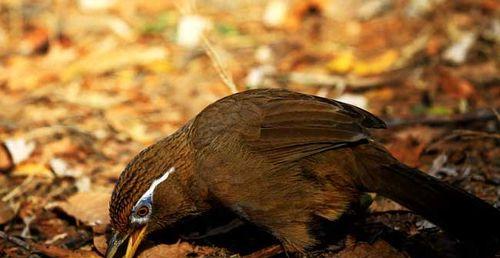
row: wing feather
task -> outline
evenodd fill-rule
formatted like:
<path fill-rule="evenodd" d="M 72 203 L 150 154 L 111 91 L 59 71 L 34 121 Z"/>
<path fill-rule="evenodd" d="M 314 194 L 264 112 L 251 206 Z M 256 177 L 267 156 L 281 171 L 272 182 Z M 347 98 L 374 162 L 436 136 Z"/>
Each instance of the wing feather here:
<path fill-rule="evenodd" d="M 204 151 L 212 151 L 219 148 L 213 145 L 215 139 L 222 139 L 215 145 L 224 144 L 230 136 L 253 151 L 267 156 L 271 162 L 278 163 L 294 162 L 304 157 L 328 150 L 360 142 L 370 138 L 367 128 L 385 128 L 385 123 L 381 120 L 367 111 L 348 104 L 325 98 L 293 92 L 281 89 L 258 89 L 243 92 L 226 97 L 210 105 L 194 119 L 192 128 L 196 131 L 191 139 L 196 149 Z"/>
<path fill-rule="evenodd" d="M 276 163 L 283 163 L 292 162 L 307 156 L 328 150 L 356 143 L 370 138 L 367 128 L 371 127 L 380 128 L 386 127 L 382 121 L 368 112 L 351 105 L 328 99 L 290 92 L 286 91 L 274 98 L 258 103 L 260 111 L 260 125 L 258 137 L 246 140 L 247 144 L 253 149 L 263 153 Z"/>

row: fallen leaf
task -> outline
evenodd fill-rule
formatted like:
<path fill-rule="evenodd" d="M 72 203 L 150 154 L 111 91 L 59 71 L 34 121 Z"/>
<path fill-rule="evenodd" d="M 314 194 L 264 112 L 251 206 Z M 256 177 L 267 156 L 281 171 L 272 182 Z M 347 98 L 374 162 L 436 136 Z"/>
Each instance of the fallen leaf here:
<path fill-rule="evenodd" d="M 461 64 L 466 60 L 468 52 L 474 44 L 477 39 L 476 33 L 472 32 L 463 32 L 453 44 L 446 49 L 443 54 L 444 59 L 456 64 Z"/>
<path fill-rule="evenodd" d="M 465 79 L 456 76 L 449 72 L 442 70 L 441 75 L 439 79 L 439 84 L 445 93 L 453 97 L 458 98 L 469 98 L 475 94 L 475 88 L 470 82 Z"/>
<path fill-rule="evenodd" d="M 346 248 L 339 253 L 338 252 L 338 257 L 343 258 L 357 258 L 361 257 L 366 258 L 403 258 L 410 257 L 405 253 L 400 252 L 391 246 L 386 242 L 382 240 L 379 240 L 372 244 L 366 243 L 357 243 L 353 246 L 350 246 Z"/>
<path fill-rule="evenodd" d="M 91 188 L 92 184 L 92 183 L 89 177 L 87 176 L 83 176 L 81 177 L 80 177 L 76 180 L 75 184 L 76 188 L 77 186 L 78 192 L 89 192 Z"/>
<path fill-rule="evenodd" d="M 81 250 L 71 250 L 51 245 L 44 245 L 36 243 L 31 243 L 31 244 L 35 249 L 44 254 L 50 257 L 59 258 L 94 258 L 102 257 L 95 253 L 96 252 Z"/>
<path fill-rule="evenodd" d="M 80 192 L 70 197 L 65 201 L 56 203 L 55 207 L 59 207 L 64 212 L 87 225 L 92 226 L 99 224 L 110 224 L 108 209 L 109 201 L 110 203 L 111 194 L 106 192 L 95 192 Z"/>
<path fill-rule="evenodd" d="M 32 176 L 46 178 L 50 179 L 54 178 L 54 175 L 50 169 L 45 166 L 41 164 L 35 163 L 26 163 L 16 166 L 14 169 L 11 173 L 12 176 Z"/>
<path fill-rule="evenodd" d="M 165 257 L 174 258 L 180 258 L 187 257 L 187 255 L 195 250 L 193 246 L 186 242 L 182 242 L 180 243 L 171 245 L 161 244 L 145 250 L 139 254 L 138 258 L 161 258 Z"/>
<path fill-rule="evenodd" d="M 7 148 L 2 144 L 0 142 L 0 171 L 6 171 L 12 168 L 14 165 Z"/>
<path fill-rule="evenodd" d="M 49 161 L 49 163 L 51 168 L 58 177 L 72 177 L 74 178 L 79 177 L 82 175 L 82 171 L 76 169 L 70 168 L 68 164 L 65 160 L 58 158 L 54 158 Z"/>
<path fill-rule="evenodd" d="M 49 46 L 49 34 L 47 30 L 43 28 L 36 28 L 29 31 L 18 44 L 18 48 L 19 52 L 26 55 L 35 54 L 44 54 L 48 52 Z"/>
<path fill-rule="evenodd" d="M 142 122 L 141 117 L 134 115 L 134 108 L 127 106 L 116 106 L 116 107 L 108 109 L 105 114 L 106 118 L 110 122 L 114 129 L 121 133 L 125 134 L 134 140 L 143 143 L 148 144 L 152 143 L 157 136 L 153 133 L 148 133 L 148 129 L 146 125 Z"/>
<path fill-rule="evenodd" d="M 15 217 L 15 213 L 11 206 L 7 203 L 2 201 L 0 201 L 0 225 L 2 225 L 8 222 L 14 218 Z"/>
<path fill-rule="evenodd" d="M 399 53 L 396 50 L 390 49 L 379 55 L 369 59 L 365 60 L 356 60 L 353 66 L 353 72 L 357 75 L 362 76 L 373 75 L 388 71 L 395 64 L 399 57 Z"/>
<path fill-rule="evenodd" d="M 356 106 L 363 109 L 367 109 L 368 105 L 368 101 L 364 95 L 356 94 L 344 94 L 337 98 L 336 99 L 336 100 Z"/>
<path fill-rule="evenodd" d="M 398 210 L 396 211 L 405 210 L 407 209 L 405 208 L 399 204 L 389 199 L 379 196 L 378 196 L 374 198 L 374 200 L 370 206 L 370 211 L 375 212 L 382 212 Z"/>
<path fill-rule="evenodd" d="M 107 246 L 107 242 L 106 237 L 105 235 L 97 235 L 99 236 L 94 236 L 93 241 L 94 246 L 99 253 L 103 255 L 106 253 Z"/>
<path fill-rule="evenodd" d="M 84 11 L 100 11 L 109 9 L 116 5 L 119 2 L 116 0 L 80 0 L 78 1 L 79 7 L 80 9 Z"/>
<path fill-rule="evenodd" d="M 354 64 L 355 59 L 354 55 L 352 51 L 345 51 L 340 53 L 333 59 L 327 64 L 327 68 L 333 72 L 338 73 L 345 73 L 351 70 Z"/>
<path fill-rule="evenodd" d="M 391 154 L 395 156 L 399 160 L 408 165 L 413 167 L 417 167 L 420 163 L 420 156 L 427 146 L 432 140 L 441 131 L 431 128 L 422 126 L 419 126 L 401 131 L 395 134 L 395 138 L 387 147 Z"/>
<path fill-rule="evenodd" d="M 390 0 L 372 0 L 370 1 L 364 1 L 357 11 L 357 18 L 361 19 L 362 20 L 367 20 L 372 19 L 378 16 L 379 16 L 393 7 L 393 2 Z"/>
<path fill-rule="evenodd" d="M 426 51 L 427 55 L 432 56 L 438 55 L 443 46 L 444 41 L 442 38 L 438 37 L 431 37 L 427 43 L 426 47 Z"/>
<path fill-rule="evenodd" d="M 199 46 L 201 42 L 204 32 L 208 30 L 213 26 L 211 21 L 204 17 L 197 15 L 185 15 L 180 18 L 177 29 L 177 42 L 180 46 L 188 48 L 193 48 Z"/>
<path fill-rule="evenodd" d="M 279 27 L 281 26 L 285 23 L 288 10 L 288 4 L 286 1 L 280 0 L 272 0 L 274 1 L 269 1 L 266 6 L 265 9 L 262 19 L 264 24 L 271 27 Z"/>
<path fill-rule="evenodd" d="M 20 138 L 21 139 L 8 139 L 4 141 L 5 146 L 9 152 L 14 164 L 18 164 L 25 160 L 32 154 L 35 149 L 35 143 L 33 142 L 29 142 L 24 139 Z"/>
<path fill-rule="evenodd" d="M 83 74 L 90 75 L 94 75 L 101 74 L 121 68 L 136 65 L 147 65 L 153 62 L 166 59 L 168 53 L 164 48 L 158 47 L 148 47 L 132 46 L 125 48 L 119 48 L 108 50 L 109 51 L 100 50 L 81 58 L 76 62 L 68 66 L 61 74 L 62 80 L 67 82 L 78 76 Z M 95 62 L 95 60 L 100 60 L 99 62 Z"/>

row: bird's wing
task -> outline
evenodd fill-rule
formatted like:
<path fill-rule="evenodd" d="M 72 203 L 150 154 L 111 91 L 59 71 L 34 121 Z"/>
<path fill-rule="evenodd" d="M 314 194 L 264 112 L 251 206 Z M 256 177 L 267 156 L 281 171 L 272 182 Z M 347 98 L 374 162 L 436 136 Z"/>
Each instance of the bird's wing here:
<path fill-rule="evenodd" d="M 381 120 L 368 112 L 354 106 L 329 99 L 284 90 L 270 89 L 260 89 L 247 91 L 229 96 L 218 101 L 209 106 L 194 119 L 192 128 L 196 131 L 191 139 L 196 149 L 217 152 L 213 150 L 221 145 L 235 143 L 244 145 L 251 151 L 265 155 L 272 162 L 276 164 L 291 162 L 310 155 L 361 141 L 370 138 L 366 128 L 385 128 L 385 123 Z M 218 148 L 226 150 L 235 150 L 232 148 Z"/>
<path fill-rule="evenodd" d="M 385 128 L 385 122 L 366 111 L 351 105 L 328 99 L 285 91 L 273 95 L 265 101 L 260 101 L 257 105 L 260 112 L 260 124 L 258 137 L 246 137 L 245 141 L 251 149 L 256 150 L 270 158 L 275 163 L 287 163 L 327 150 L 340 147 L 370 138 L 366 128 Z"/>

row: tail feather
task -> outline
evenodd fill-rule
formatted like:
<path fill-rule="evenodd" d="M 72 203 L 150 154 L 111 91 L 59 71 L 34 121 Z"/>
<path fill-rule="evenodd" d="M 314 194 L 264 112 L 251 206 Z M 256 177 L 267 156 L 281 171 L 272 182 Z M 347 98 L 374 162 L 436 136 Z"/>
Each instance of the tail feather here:
<path fill-rule="evenodd" d="M 500 211 L 482 200 L 458 188 L 452 186 L 424 173 L 420 170 L 411 168 L 399 162 L 380 162 L 380 155 L 375 159 L 368 158 L 371 162 L 364 169 L 365 173 L 359 177 L 359 182 L 367 191 L 376 193 L 389 198 L 418 213 L 447 232 L 461 240 L 488 249 L 491 253 L 500 250 Z M 367 156 L 360 157 L 366 161 Z"/>

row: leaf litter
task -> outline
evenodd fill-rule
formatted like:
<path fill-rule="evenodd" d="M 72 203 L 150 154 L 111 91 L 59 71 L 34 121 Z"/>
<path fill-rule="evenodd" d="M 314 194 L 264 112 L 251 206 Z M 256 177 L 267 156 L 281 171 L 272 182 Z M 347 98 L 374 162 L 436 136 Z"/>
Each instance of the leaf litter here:
<path fill-rule="evenodd" d="M 500 104 L 497 19 L 498 6 L 489 1 L 392 1 L 382 0 L 345 2 L 340 0 L 276 1 L 249 3 L 245 1 L 229 4 L 224 1 L 199 2 L 182 12 L 170 1 L 128 1 L 126 5 L 110 0 L 49 3 L 45 1 L 26 2 L 15 0 L 0 4 L 7 14 L 0 21 L 0 228 L 6 241 L 0 242 L 0 255 L 10 257 L 27 257 L 32 252 L 52 257 L 99 257 L 104 254 L 109 236 L 108 204 L 112 187 L 128 161 L 142 148 L 171 133 L 207 105 L 231 92 L 217 76 L 222 68 L 215 68 L 200 46 L 204 34 L 216 45 L 215 50 L 223 66 L 240 90 L 259 87 L 281 87 L 355 103 L 384 118 L 392 127 L 374 133 L 397 158 L 460 187 L 499 207 L 500 203 L 500 160 L 498 130 L 498 108 Z M 369 209 L 373 212 L 356 221 L 356 230 L 317 256 L 327 257 L 408 257 L 420 252 L 435 256 L 461 256 L 456 243 L 420 217 L 393 202 L 378 196 L 372 196 L 373 201 Z M 150 238 L 139 257 L 217 257 L 235 255 L 254 257 L 285 256 L 274 241 L 249 227 L 224 235 L 195 241 L 179 240 L 179 236 Z"/>

